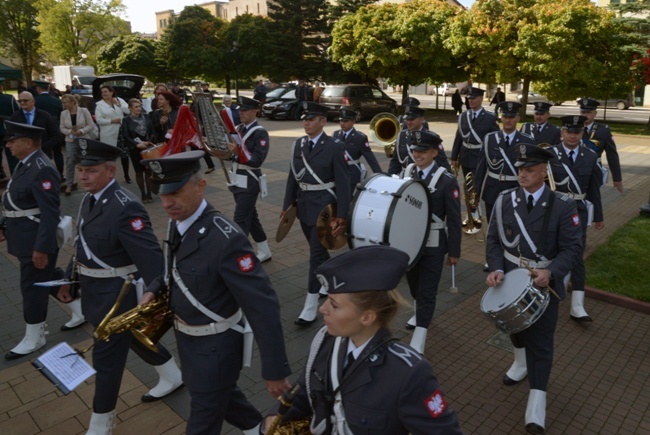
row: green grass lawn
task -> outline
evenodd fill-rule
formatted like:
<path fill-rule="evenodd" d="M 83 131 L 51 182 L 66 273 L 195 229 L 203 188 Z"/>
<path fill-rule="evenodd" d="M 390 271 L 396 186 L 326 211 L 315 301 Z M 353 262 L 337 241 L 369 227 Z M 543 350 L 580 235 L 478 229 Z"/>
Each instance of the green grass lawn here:
<path fill-rule="evenodd" d="M 586 269 L 587 285 L 609 292 L 619 294 L 650 303 L 650 217 L 636 217 L 616 231 L 605 244 L 601 245 L 588 258 L 585 262 Z"/>

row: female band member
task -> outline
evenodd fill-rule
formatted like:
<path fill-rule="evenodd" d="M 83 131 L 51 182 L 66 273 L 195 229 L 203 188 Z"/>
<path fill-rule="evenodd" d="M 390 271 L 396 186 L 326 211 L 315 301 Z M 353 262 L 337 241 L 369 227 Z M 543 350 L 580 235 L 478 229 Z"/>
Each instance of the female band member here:
<path fill-rule="evenodd" d="M 325 323 L 312 342 L 306 368 L 299 377 L 300 390 L 288 412 L 284 415 L 282 422 L 310 417 L 311 433 L 320 434 L 428 434 L 461 434 L 455 413 L 448 405 L 429 364 L 421 355 L 409 346 L 391 337 L 388 325 L 394 317 L 401 299 L 395 289 L 405 272 L 410 257 L 403 252 L 387 246 L 368 246 L 354 249 L 325 262 L 316 271 L 318 279 L 328 292 L 328 298 L 321 308 Z M 274 416 L 269 416 L 266 421 L 267 429 L 272 423 Z"/>

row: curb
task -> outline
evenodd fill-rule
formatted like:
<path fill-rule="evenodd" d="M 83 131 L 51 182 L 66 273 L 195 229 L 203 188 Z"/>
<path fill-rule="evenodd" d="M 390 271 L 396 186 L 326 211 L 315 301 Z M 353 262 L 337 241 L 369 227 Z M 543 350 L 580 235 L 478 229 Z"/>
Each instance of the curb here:
<path fill-rule="evenodd" d="M 650 314 L 650 302 L 641 301 L 629 297 L 608 292 L 591 287 L 585 285 L 585 292 L 590 298 L 608 303 L 628 309 L 646 314 Z"/>

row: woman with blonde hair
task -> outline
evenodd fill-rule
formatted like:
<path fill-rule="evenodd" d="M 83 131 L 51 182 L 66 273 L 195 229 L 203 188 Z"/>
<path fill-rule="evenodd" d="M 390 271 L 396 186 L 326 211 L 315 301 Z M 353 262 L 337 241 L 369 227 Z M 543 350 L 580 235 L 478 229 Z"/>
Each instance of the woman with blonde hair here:
<path fill-rule="evenodd" d="M 88 109 L 84 107 L 79 106 L 80 96 L 76 95 L 66 94 L 61 99 L 64 109 L 61 114 L 60 121 L 60 131 L 65 137 L 66 169 L 66 188 L 64 192 L 65 196 L 70 196 L 74 180 L 75 168 L 74 159 L 76 154 L 76 146 L 73 140 L 78 137 L 89 138 L 96 138 L 97 127 Z"/>

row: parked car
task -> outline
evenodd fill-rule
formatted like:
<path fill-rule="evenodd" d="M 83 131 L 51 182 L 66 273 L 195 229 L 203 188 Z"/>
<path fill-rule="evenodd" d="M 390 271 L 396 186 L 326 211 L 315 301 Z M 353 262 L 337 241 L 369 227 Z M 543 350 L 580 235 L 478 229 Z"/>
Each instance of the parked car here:
<path fill-rule="evenodd" d="M 455 92 L 458 88 L 455 84 L 449 83 L 445 83 L 442 85 L 437 87 L 437 94 L 440 96 L 448 96 L 454 94 Z"/>
<path fill-rule="evenodd" d="M 277 99 L 274 99 L 272 102 L 263 104 L 262 115 L 271 119 L 295 119 L 295 112 L 298 102 L 295 89 L 294 88 Z"/>
<path fill-rule="evenodd" d="M 596 99 L 600 105 L 599 107 L 615 108 L 621 110 L 625 110 L 635 106 L 634 99 L 632 95 L 628 95 L 627 97 L 619 98 L 610 98 L 606 100 Z M 579 105 L 581 98 L 577 98 L 575 103 Z"/>
<path fill-rule="evenodd" d="M 529 92 L 528 95 L 528 104 L 533 104 L 539 102 L 552 103 L 550 104 L 557 105 L 561 105 L 563 101 L 558 101 L 554 102 L 549 100 L 548 98 L 541 94 L 534 92 Z M 519 94 L 517 97 L 517 101 L 521 103 L 523 98 L 523 94 Z"/>
<path fill-rule="evenodd" d="M 320 103 L 328 107 L 328 118 L 337 118 L 339 114 L 339 108 L 344 107 L 353 110 L 357 113 L 357 121 L 370 117 L 382 112 L 389 112 L 393 114 L 397 114 L 397 102 L 388 96 L 378 88 L 367 85 L 355 84 L 347 85 L 331 85 L 325 88 L 320 98 Z"/>

